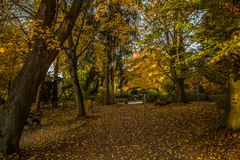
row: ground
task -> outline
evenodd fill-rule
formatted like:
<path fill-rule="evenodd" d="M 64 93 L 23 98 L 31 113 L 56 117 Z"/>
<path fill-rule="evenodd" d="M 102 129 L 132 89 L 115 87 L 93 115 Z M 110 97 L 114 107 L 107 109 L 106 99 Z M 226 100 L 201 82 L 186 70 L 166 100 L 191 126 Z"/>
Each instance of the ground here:
<path fill-rule="evenodd" d="M 149 105 L 119 105 L 104 107 L 95 107 L 93 115 L 85 119 L 79 120 L 75 120 L 76 112 L 73 108 L 62 110 L 61 109 L 45 111 L 42 125 L 39 127 L 32 127 L 25 129 L 21 142 L 21 159 L 61 159 L 65 160 L 69 159 L 96 160 L 100 159 L 107 160 L 113 159 L 152 160 L 162 160 L 207 159 L 224 159 L 237 160 L 240 156 L 240 132 L 226 130 L 221 127 L 223 119 L 223 109 L 217 107 L 214 103 L 206 102 L 195 102 L 185 105 L 171 104 L 171 105 L 160 107 Z M 8 159 L 17 159 L 18 156 L 7 158 Z"/>

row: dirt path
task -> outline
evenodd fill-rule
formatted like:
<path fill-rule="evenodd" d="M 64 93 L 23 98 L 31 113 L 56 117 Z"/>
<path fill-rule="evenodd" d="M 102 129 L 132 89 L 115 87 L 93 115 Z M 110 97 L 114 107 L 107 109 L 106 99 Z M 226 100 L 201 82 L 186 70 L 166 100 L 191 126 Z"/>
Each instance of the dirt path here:
<path fill-rule="evenodd" d="M 222 110 L 218 109 L 211 103 L 202 102 L 200 103 L 192 103 L 184 106 L 178 105 L 172 105 L 164 107 L 160 107 L 139 105 L 132 105 L 114 106 L 98 108 L 98 112 L 93 114 L 96 116 L 87 119 L 78 121 L 74 120 L 75 111 L 71 110 L 63 111 L 53 111 L 46 113 L 45 112 L 43 126 L 32 131 L 29 129 L 24 133 L 21 144 L 22 152 L 22 159 L 74 159 L 91 160 L 102 159 L 106 160 L 111 159 L 147 159 L 154 160 L 165 159 L 169 159 L 173 160 L 178 159 L 236 159 L 240 156 L 240 133 L 221 130 L 220 126 L 223 114 Z"/>

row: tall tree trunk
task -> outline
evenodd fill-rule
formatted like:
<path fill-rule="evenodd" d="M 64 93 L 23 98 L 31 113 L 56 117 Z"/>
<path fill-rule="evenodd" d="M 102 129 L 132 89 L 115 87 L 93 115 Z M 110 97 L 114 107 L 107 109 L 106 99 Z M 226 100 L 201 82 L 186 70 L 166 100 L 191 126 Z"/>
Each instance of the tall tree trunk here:
<path fill-rule="evenodd" d="M 52 107 L 56 108 L 58 104 L 58 81 L 59 65 L 59 57 L 56 57 L 56 58 L 53 64 L 54 64 L 54 70 L 53 81 L 53 85 L 52 100 Z"/>
<path fill-rule="evenodd" d="M 171 77 L 175 87 L 175 92 L 177 97 L 177 101 L 180 103 L 186 103 L 187 101 L 185 94 L 184 84 L 184 80 L 186 79 L 180 77 L 177 73 L 177 69 L 175 65 L 176 61 L 176 50 L 174 47 L 171 51 L 170 49 L 170 54 L 168 55 L 172 56 L 170 58 L 170 69 Z"/>
<path fill-rule="evenodd" d="M 118 89 L 122 89 L 122 88 L 124 85 L 124 71 L 122 67 L 122 65 L 119 69 L 119 75 L 118 76 L 119 80 Z"/>
<path fill-rule="evenodd" d="M 0 152 L 2 152 L 10 154 L 19 151 L 19 142 L 23 128 L 29 112 L 32 103 L 36 94 L 39 84 L 43 80 L 46 73 L 51 63 L 50 59 L 54 59 L 46 55 L 49 54 L 39 49 L 40 55 L 36 49 L 31 54 L 29 54 L 28 58 L 22 69 L 19 74 L 13 82 L 11 87 L 10 94 L 6 103 L 4 106 L 4 110 L 0 114 Z"/>
<path fill-rule="evenodd" d="M 95 86 L 91 92 L 91 95 L 93 95 L 97 93 L 99 89 L 99 85 L 100 81 L 99 83 L 99 78 L 97 78 L 95 84 L 96 82 Z"/>
<path fill-rule="evenodd" d="M 225 116 L 225 121 L 226 127 L 234 129 L 240 129 L 240 80 L 237 74 L 231 74 L 229 80 L 228 103 L 228 105 L 226 109 Z"/>
<path fill-rule="evenodd" d="M 39 85 L 44 79 L 49 67 L 59 52 L 54 49 L 47 50 L 48 45 L 46 41 L 42 39 L 40 35 L 35 35 L 32 39 L 32 44 L 31 49 L 22 68 L 17 76 L 12 83 L 10 91 L 9 96 L 3 108 L 3 110 L 0 114 L 0 152 L 8 154 L 11 154 L 19 151 L 19 142 L 24 126 L 26 120 L 32 103 L 36 94 Z M 70 34 L 72 30 L 84 1 L 73 0 L 72 5 L 69 12 L 65 17 L 63 21 L 60 25 L 55 34 L 60 43 L 63 44 L 66 39 Z M 51 27 L 54 20 L 56 16 L 56 1 L 52 0 L 42 0 L 40 3 L 39 9 L 36 17 L 43 21 L 40 27 L 44 29 Z"/>
<path fill-rule="evenodd" d="M 44 79 L 40 84 L 37 91 L 36 102 L 36 110 L 39 111 L 40 110 L 41 98 L 41 94 L 44 82 Z"/>
<path fill-rule="evenodd" d="M 180 103 L 186 103 L 187 101 L 185 94 L 184 85 L 184 78 L 178 78 L 174 80 L 175 86 L 176 95 L 177 97 L 177 101 Z"/>
<path fill-rule="evenodd" d="M 73 82 L 73 86 L 75 98 L 76 103 L 78 111 L 77 119 L 78 118 L 84 117 L 86 116 L 86 112 L 84 104 L 84 100 L 81 88 L 79 82 L 78 78 L 77 67 L 76 62 L 75 64 L 73 60 L 72 61 L 70 64 L 71 70 L 70 68 L 71 72 L 71 77 Z"/>
<path fill-rule="evenodd" d="M 94 67 L 92 67 L 88 74 L 86 82 L 83 88 L 84 88 L 84 91 L 87 92 L 89 88 L 90 84 L 93 80 L 94 79 L 94 75 L 95 71 L 94 72 Z"/>
<path fill-rule="evenodd" d="M 8 93 L 7 91 L 8 94 L 7 95 L 9 96 L 11 85 L 12 81 L 10 80 L 8 83 Z"/>
<path fill-rule="evenodd" d="M 106 55 L 107 54 L 106 58 L 105 67 L 105 75 L 104 78 L 105 76 L 104 84 L 105 82 L 104 88 L 105 86 L 104 99 L 104 105 L 109 105 L 110 103 L 110 69 L 109 71 L 110 65 L 110 60 L 109 56 L 110 58 L 110 53 L 107 51 Z"/>
<path fill-rule="evenodd" d="M 114 99 L 113 95 L 114 97 L 114 88 L 115 90 L 114 81 L 114 72 L 113 74 L 114 70 L 113 72 L 113 66 L 111 66 L 110 73 L 110 80 L 111 84 L 110 82 L 111 86 L 110 84 L 111 88 L 110 89 L 111 93 L 110 91 L 111 95 L 110 93 L 111 97 L 111 103 L 113 103 Z"/>
<path fill-rule="evenodd" d="M 78 113 L 77 118 L 84 117 L 86 116 L 86 112 L 84 104 L 84 100 L 82 92 L 79 81 L 78 77 L 77 68 L 77 62 L 78 58 L 76 54 L 76 47 L 74 50 L 74 47 L 73 38 L 71 34 L 68 39 L 68 44 L 70 49 L 71 48 L 68 55 L 70 56 L 70 67 L 71 77 L 73 82 L 73 86 L 75 98 L 76 103 L 78 111 Z"/>

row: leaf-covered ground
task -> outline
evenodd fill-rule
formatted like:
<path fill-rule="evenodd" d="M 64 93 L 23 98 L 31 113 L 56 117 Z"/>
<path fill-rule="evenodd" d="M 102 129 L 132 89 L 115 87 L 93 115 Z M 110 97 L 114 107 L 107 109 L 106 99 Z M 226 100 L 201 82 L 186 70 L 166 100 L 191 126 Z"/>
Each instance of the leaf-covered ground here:
<path fill-rule="evenodd" d="M 168 159 L 173 160 L 178 159 L 182 160 L 187 159 L 222 159 L 237 160 L 240 156 L 240 133 L 237 131 L 230 131 L 222 129 L 221 125 L 223 118 L 223 110 L 218 108 L 213 103 L 201 102 L 196 103 L 190 103 L 186 105 L 171 105 L 163 107 L 159 107 L 148 105 L 129 105 L 102 107 L 96 107 L 94 115 L 84 120 L 75 121 L 76 111 L 72 109 L 66 110 L 54 110 L 45 112 L 42 126 L 39 128 L 33 128 L 25 130 L 21 143 L 21 159 L 61 159 L 65 160 L 70 159 L 94 160 L 101 159 L 105 160 L 112 159 L 120 159 L 133 160 L 137 159 L 150 160 Z"/>

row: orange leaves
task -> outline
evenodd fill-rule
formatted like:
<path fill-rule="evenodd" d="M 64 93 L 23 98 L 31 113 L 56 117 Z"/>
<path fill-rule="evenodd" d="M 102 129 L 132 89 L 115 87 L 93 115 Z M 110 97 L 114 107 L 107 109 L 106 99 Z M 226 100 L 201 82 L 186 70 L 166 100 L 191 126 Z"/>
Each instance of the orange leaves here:
<path fill-rule="evenodd" d="M 159 60 L 160 56 L 156 54 L 152 53 L 149 52 L 145 50 L 146 51 L 139 51 L 133 54 L 133 57 L 130 59 L 125 61 L 125 62 L 128 67 L 127 66 L 128 73 L 127 73 L 132 82 L 133 82 L 134 86 L 136 86 L 144 88 L 155 88 L 160 89 L 163 82 L 163 81 L 167 80 L 166 76 L 164 75 L 158 65 Z"/>

